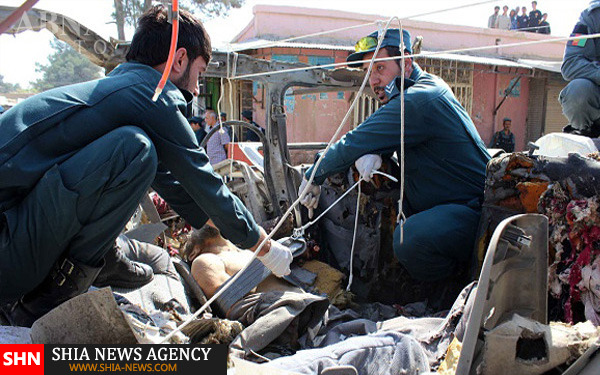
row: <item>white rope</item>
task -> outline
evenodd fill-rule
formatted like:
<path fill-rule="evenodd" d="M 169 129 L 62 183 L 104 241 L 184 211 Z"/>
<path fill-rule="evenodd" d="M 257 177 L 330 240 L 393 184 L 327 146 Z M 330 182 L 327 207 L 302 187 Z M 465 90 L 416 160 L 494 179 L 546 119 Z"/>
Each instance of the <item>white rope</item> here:
<path fill-rule="evenodd" d="M 404 137 L 405 133 L 405 108 L 404 104 L 405 72 L 405 56 L 404 52 L 405 48 L 403 34 L 403 27 L 401 22 L 400 25 L 400 35 L 401 69 L 401 83 L 400 92 L 401 106 L 400 147 L 400 167 L 401 171 L 400 182 L 400 195 L 398 203 L 398 219 L 404 215 L 403 210 L 403 204 L 405 181 L 405 141 Z M 404 236 L 403 235 L 404 220 L 398 220 L 400 228 L 400 244 L 402 244 Z"/>
<path fill-rule="evenodd" d="M 221 109 L 221 103 L 223 99 L 224 93 L 224 78 L 220 78 L 220 89 L 219 98 L 217 102 L 217 114 L 216 112 L 218 122 L 220 129 L 220 131 L 223 131 L 223 128 L 221 119 L 220 115 Z"/>
<path fill-rule="evenodd" d="M 302 233 L 311 226 L 317 222 L 330 210 L 338 203 L 356 187 L 362 179 L 361 179 L 350 187 L 328 207 L 319 215 L 316 218 L 297 229 Z M 378 174 L 386 177 L 395 182 L 399 182 L 396 178 L 390 175 L 380 171 L 373 171 L 373 174 Z"/>
<path fill-rule="evenodd" d="M 375 21 L 363 24 L 355 25 L 336 29 L 332 29 L 324 31 L 283 39 L 250 47 L 251 49 L 255 49 L 275 47 L 279 46 L 283 43 L 299 40 L 307 38 L 325 35 L 369 26 L 385 22 L 385 20 L 375 20 Z M 449 11 L 456 10 L 489 3 L 499 2 L 499 0 L 488 0 L 467 4 L 455 7 L 443 9 L 425 13 L 416 14 L 403 18 L 405 19 L 409 19 L 431 15 L 437 14 Z M 250 49 L 247 46 L 242 46 L 232 51 L 237 52 Z"/>
<path fill-rule="evenodd" d="M 362 179 L 361 177 L 359 180 L 357 197 L 355 217 L 354 229 L 350 255 L 349 274 L 348 285 L 347 283 L 346 291 L 350 291 L 353 280 L 353 262 L 355 247 L 357 232 L 360 207 L 361 189 L 361 185 L 360 183 Z"/>
<path fill-rule="evenodd" d="M 370 60 L 361 60 L 362 63 L 369 62 L 365 77 L 352 103 L 342 121 L 323 152 L 321 156 L 313 166 L 313 170 L 304 190 L 300 194 L 296 201 L 292 203 L 272 230 L 257 247 L 248 263 L 238 272 L 225 283 L 217 293 L 212 297 L 189 318 L 164 338 L 161 343 L 167 342 L 169 340 L 195 319 L 228 288 L 232 285 L 256 258 L 258 253 L 280 228 L 284 224 L 285 220 L 291 213 L 308 192 L 320 164 L 343 128 L 353 110 L 354 110 L 365 87 L 375 61 L 393 60 L 389 58 L 381 59 L 375 59 L 379 51 L 384 38 L 385 33 L 394 19 L 399 21 L 397 17 L 392 17 L 387 22 L 384 29 L 380 32 L 377 45 L 372 57 Z M 303 68 L 261 73 L 238 76 L 228 77 L 228 79 L 239 79 L 278 73 L 307 70 L 335 66 L 347 65 L 344 63 L 339 63 Z M 600 36 L 600 34 L 594 34 L 585 38 L 561 38 L 552 40 L 561 40 L 586 39 Z M 217 104 L 219 110 L 223 95 L 222 89 Z M 499 46 L 495 45 L 489 48 L 502 48 L 510 45 Z M 402 59 L 413 56 L 414 55 L 406 56 L 402 55 Z M 222 123 L 219 116 L 220 127 L 222 131 Z M 223 87 L 223 80 L 221 77 L 221 87 Z M 354 25 L 352 28 L 359 27 Z M 318 33 L 314 36 L 322 34 Z"/>
<path fill-rule="evenodd" d="M 324 155 L 328 152 L 337 137 L 343 128 L 351 112 L 355 107 L 361 94 L 365 87 L 367 82 L 367 78 L 371 71 L 374 63 L 374 58 L 379 50 L 384 37 L 380 37 L 373 57 L 369 64 L 366 75 L 360 88 L 354 100 L 335 133 L 330 140 L 321 157 L 316 162 L 312 173 L 305 188 L 300 194 L 297 200 L 292 203 L 272 230 L 257 247 L 252 256 L 244 267 L 226 282 L 216 294 L 212 297 L 191 316 L 184 322 L 164 338 L 161 343 L 167 342 L 170 338 L 193 321 L 228 288 L 232 285 L 256 258 L 258 253 L 280 228 L 284 223 L 286 219 L 308 192 L 308 191 Z M 390 19 L 386 26 L 387 30 L 392 19 Z"/>
<path fill-rule="evenodd" d="M 229 89 L 228 95 L 229 101 L 230 109 L 233 109 L 233 101 L 232 97 L 233 93 L 231 78 L 231 76 L 236 74 L 237 70 L 237 58 L 238 54 L 234 52 L 233 59 L 233 64 L 230 64 L 230 58 L 231 54 L 228 50 L 226 61 L 226 78 L 228 83 Z M 219 132 L 223 132 L 225 131 L 221 117 L 221 103 L 224 97 L 225 87 L 223 77 L 220 80 L 220 90 L 219 99 L 217 103 L 217 117 L 219 125 Z M 235 135 L 234 129 L 232 129 L 231 137 L 228 146 L 230 156 L 230 175 L 234 174 L 233 173 L 233 163 Z M 232 116 L 232 112 L 228 115 Z"/>
<path fill-rule="evenodd" d="M 229 145 L 230 163 L 229 162 L 230 168 L 230 177 L 233 173 L 234 152 L 235 134 L 235 129 L 231 127 L 231 137 Z M 228 76 L 227 80 L 229 88 L 229 97 L 230 111 L 229 115 L 231 119 L 233 116 L 233 87 L 231 79 Z"/>
<path fill-rule="evenodd" d="M 444 54 L 477 51 L 495 49 L 509 48 L 533 45 L 582 39 L 594 39 L 600 37 L 600 33 L 595 34 L 567 37 L 554 38 L 535 41 L 520 42 L 516 43 L 493 45 L 438 51 L 431 51 L 418 54 L 412 54 L 404 56 L 395 56 L 375 59 L 376 62 L 383 61 L 389 61 L 404 58 L 426 57 Z M 244 79 L 261 76 L 312 70 L 322 68 L 339 67 L 348 65 L 348 62 L 338 62 L 340 63 L 335 63 L 319 65 L 314 65 L 305 67 L 285 69 L 281 70 L 248 74 L 232 77 L 235 79 Z M 356 61 L 353 61 L 352 64 L 361 64 L 371 61 L 369 60 L 360 60 Z"/>
<path fill-rule="evenodd" d="M 289 42 L 306 38 L 324 35 L 353 29 L 370 26 L 381 22 L 381 20 L 376 20 L 368 23 L 356 25 L 335 29 L 328 30 L 300 36 L 283 39 L 260 45 L 256 46 L 251 46 L 251 49 L 268 48 L 277 46 L 283 43 Z M 237 52 L 249 49 L 247 46 L 243 46 L 233 51 Z"/>
<path fill-rule="evenodd" d="M 233 88 L 231 80 L 231 76 L 236 76 L 237 71 L 237 67 L 238 53 L 229 51 L 227 57 L 227 62 L 228 66 L 227 71 L 229 72 L 229 60 L 230 52 L 233 56 L 233 66 L 231 69 L 231 75 L 228 73 L 227 80 L 229 87 L 229 96 L 230 112 L 229 116 L 233 119 Z M 231 137 L 229 146 L 230 162 L 230 176 L 233 175 L 233 168 L 234 156 L 235 148 L 234 150 L 235 138 L 235 129 L 232 127 L 231 132 L 232 136 Z M 231 46 L 229 44 L 228 49 L 231 50 Z"/>

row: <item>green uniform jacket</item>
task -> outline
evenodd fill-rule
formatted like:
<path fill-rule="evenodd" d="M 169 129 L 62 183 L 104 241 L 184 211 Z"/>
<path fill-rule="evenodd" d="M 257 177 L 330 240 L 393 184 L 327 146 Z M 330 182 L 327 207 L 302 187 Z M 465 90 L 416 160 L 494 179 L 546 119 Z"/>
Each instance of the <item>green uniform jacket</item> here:
<path fill-rule="evenodd" d="M 448 85 L 440 78 L 422 71 L 417 64 L 413 64 L 414 70 L 409 79 L 405 79 L 405 197 L 412 213 L 420 212 L 441 204 L 453 203 L 466 204 L 483 197 L 486 165 L 490 157 L 473 123 L 467 113 L 456 99 Z M 326 177 L 345 170 L 353 164 L 355 160 L 366 154 L 379 154 L 396 152 L 400 157 L 401 137 L 401 119 L 400 80 L 398 77 L 385 88 L 389 101 L 355 129 L 346 134 L 332 146 L 317 170 L 314 182 L 321 185 Z M 312 167 L 306 173 L 307 179 L 314 168 Z"/>
<path fill-rule="evenodd" d="M 584 78 L 593 82 L 597 85 L 600 85 L 600 70 L 599 66 L 600 56 L 600 41 L 597 39 L 580 39 L 566 42 L 563 62 L 561 68 L 562 75 L 565 80 L 570 81 L 580 78 Z M 600 32 L 600 0 L 590 1 L 590 6 L 581 13 L 580 18 L 573 31 L 571 36 L 576 36 L 580 35 L 584 36 Z"/>
<path fill-rule="evenodd" d="M 194 227 L 201 227 L 210 217 L 225 237 L 242 248 L 252 247 L 259 239 L 259 229 L 251 215 L 239 199 L 232 194 L 211 167 L 207 155 L 199 146 L 186 118 L 188 102 L 181 91 L 169 81 L 157 102 L 152 102 L 151 98 L 161 75 L 158 71 L 146 65 L 135 63 L 123 63 L 106 77 L 98 80 L 53 89 L 32 97 L 15 106 L 0 117 L 0 213 L 18 204 L 31 190 L 49 168 L 66 160 L 78 150 L 107 133 L 122 126 L 136 126 L 143 130 L 153 142 L 159 158 L 158 171 L 152 186 L 170 205 Z"/>

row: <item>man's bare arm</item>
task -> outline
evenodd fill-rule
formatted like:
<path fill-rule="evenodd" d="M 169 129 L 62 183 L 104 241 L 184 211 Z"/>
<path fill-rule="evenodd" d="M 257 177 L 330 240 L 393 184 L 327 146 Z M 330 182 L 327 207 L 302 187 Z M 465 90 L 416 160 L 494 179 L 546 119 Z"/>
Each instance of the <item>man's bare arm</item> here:
<path fill-rule="evenodd" d="M 191 271 L 192 271 L 192 275 L 204 292 L 209 299 L 216 293 L 217 289 L 229 279 L 230 275 L 227 274 L 225 265 L 222 259 L 216 255 L 208 253 L 199 256 L 193 261 Z"/>

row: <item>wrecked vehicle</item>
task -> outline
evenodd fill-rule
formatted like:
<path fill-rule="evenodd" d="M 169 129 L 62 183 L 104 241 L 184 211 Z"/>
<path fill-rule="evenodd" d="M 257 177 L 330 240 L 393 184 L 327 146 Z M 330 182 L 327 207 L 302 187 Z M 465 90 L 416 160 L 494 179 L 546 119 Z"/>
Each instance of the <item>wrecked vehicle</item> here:
<path fill-rule="evenodd" d="M 597 372 L 600 367 L 597 357 L 599 330 L 594 326 L 595 296 L 592 281 L 594 268 L 597 246 L 595 189 L 597 162 L 584 157 L 555 160 L 513 153 L 493 160 L 488 169 L 485 214 L 481 221 L 478 259 L 457 278 L 456 285 L 411 285 L 390 250 L 397 212 L 395 203 L 399 194 L 399 184 L 378 176 L 373 185 L 364 184 L 361 209 L 356 211 L 357 193 L 353 191 L 304 234 L 298 250 L 298 280 L 326 295 L 336 309 L 329 309 L 326 322 L 315 322 L 307 336 L 299 339 L 307 350 L 295 352 L 295 348 L 272 348 L 257 353 L 247 352 L 243 342 L 239 347 L 241 356 L 255 360 L 273 355 L 280 357 L 260 367 L 275 372 L 281 370 L 315 374 L 336 370 L 348 373 L 425 372 L 433 370 L 448 373 L 562 373 L 567 374 Z M 207 301 L 204 291 L 198 286 L 184 261 L 173 259 L 178 275 L 157 277 L 148 287 L 132 291 L 117 291 L 116 298 L 106 288 L 74 298 L 39 320 L 30 332 L 10 331 L 11 339 L 42 343 L 101 343 L 122 344 L 158 342 Z M 228 180 L 228 187 L 240 197 L 261 225 L 271 227 L 297 198 L 296 193 L 304 166 L 293 166 L 290 150 L 320 150 L 324 145 L 286 143 L 285 91 L 291 87 L 356 89 L 363 77 L 361 72 L 344 69 L 335 70 L 315 69 L 259 77 L 267 93 L 266 136 L 259 135 L 262 144 L 256 148 L 250 163 L 225 160 L 214 169 Z M 211 312 L 171 338 L 171 343 L 234 343 L 248 327 L 223 318 L 225 313 L 254 286 L 242 285 L 213 304 Z M 132 220 L 125 235 L 151 242 L 159 235 L 163 246 L 180 251 L 184 227 L 173 212 L 160 210 L 161 203 L 148 197 Z M 113 48 L 100 57 L 92 46 L 101 38 L 90 32 L 86 41 L 77 32 L 61 34 L 70 44 L 83 45 L 92 60 L 110 71 L 123 57 L 126 46 L 107 43 Z M 331 206 L 354 182 L 357 174 L 352 171 L 330 178 L 321 195 L 320 208 Z M 235 65 L 241 75 L 306 66 L 293 63 L 270 62 L 239 54 Z M 327 359 L 331 350 L 365 350 L 371 347 L 385 347 L 380 362 L 350 358 L 336 361 Z M 216 52 L 206 75 L 226 79 L 232 54 Z M 307 223 L 306 213 L 297 207 L 276 236 L 292 236 L 295 229 Z M 356 215 L 358 219 L 357 253 L 351 270 L 349 254 Z M 253 364 L 235 358 L 232 373 L 256 371 Z M 584 304 L 575 309 L 558 302 L 548 308 L 548 288 L 559 301 Z M 399 176 L 398 162 L 390 158 L 384 167 L 386 173 Z M 351 271 L 356 277 L 349 294 L 343 291 L 344 280 Z M 570 252 L 555 245 L 582 237 Z M 228 121 L 225 126 L 250 128 L 245 122 Z M 324 271 L 334 286 L 318 281 Z M 547 323 L 551 320 L 564 320 L 578 325 Z M 315 258 L 334 267 L 338 272 L 314 262 Z M 429 304 L 419 304 L 424 296 L 434 296 Z M 77 326 L 65 335 L 66 322 Z M 479 279 L 458 293 L 468 280 Z M 556 306 L 565 308 L 563 312 L 553 313 Z M 48 26 L 41 21 L 34 29 Z M 164 221 L 170 226 L 166 237 Z M 257 265 L 256 273 L 266 276 Z M 553 252 L 548 259 L 549 243 Z M 388 305 L 401 302 L 398 308 Z"/>

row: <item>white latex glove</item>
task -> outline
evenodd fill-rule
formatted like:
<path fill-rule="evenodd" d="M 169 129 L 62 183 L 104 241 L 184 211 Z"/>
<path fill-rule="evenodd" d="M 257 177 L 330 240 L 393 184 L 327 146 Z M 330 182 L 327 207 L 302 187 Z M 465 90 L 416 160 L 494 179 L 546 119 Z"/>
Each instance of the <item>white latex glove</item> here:
<path fill-rule="evenodd" d="M 304 197 L 300 202 L 303 205 L 308 209 L 308 215 L 311 219 L 313 216 L 314 209 L 316 209 L 318 205 L 319 198 L 321 191 L 321 186 L 317 185 L 311 183 L 306 195 Z M 304 176 L 302 183 L 299 188 L 298 195 L 300 195 L 306 186 L 308 182 Z"/>
<path fill-rule="evenodd" d="M 271 246 L 269 252 L 262 256 L 258 256 L 258 258 L 275 276 L 280 277 L 290 274 L 290 265 L 293 259 L 291 250 L 287 247 L 276 241 L 271 241 Z"/>
<path fill-rule="evenodd" d="M 379 155 L 375 154 L 367 154 L 362 156 L 356 160 L 355 165 L 360 175 L 364 180 L 368 182 L 371 180 L 373 172 L 377 170 L 381 167 L 382 163 L 382 159 Z"/>

